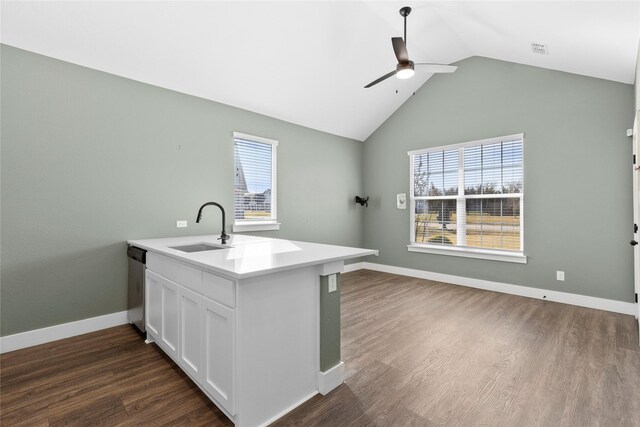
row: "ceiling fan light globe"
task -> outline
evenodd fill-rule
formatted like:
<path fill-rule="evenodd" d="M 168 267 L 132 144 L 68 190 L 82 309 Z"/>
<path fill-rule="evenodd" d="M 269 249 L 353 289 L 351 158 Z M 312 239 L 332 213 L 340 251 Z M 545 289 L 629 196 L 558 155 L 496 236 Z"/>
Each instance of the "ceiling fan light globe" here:
<path fill-rule="evenodd" d="M 406 79 L 411 78 L 414 74 L 414 65 L 413 61 L 409 61 L 405 63 L 402 62 L 398 63 L 398 64 L 396 68 L 396 76 L 400 79 Z"/>
<path fill-rule="evenodd" d="M 410 68 L 407 68 L 399 70 L 396 74 L 397 78 L 400 79 L 408 79 L 412 77 L 415 73 L 414 69 Z"/>

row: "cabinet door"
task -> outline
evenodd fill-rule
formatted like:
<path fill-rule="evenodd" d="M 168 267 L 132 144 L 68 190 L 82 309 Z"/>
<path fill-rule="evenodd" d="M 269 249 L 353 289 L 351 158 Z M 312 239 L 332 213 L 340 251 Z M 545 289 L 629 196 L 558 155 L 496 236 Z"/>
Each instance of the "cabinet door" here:
<path fill-rule="evenodd" d="M 160 282 L 161 277 L 152 272 L 147 270 L 145 275 L 146 281 L 146 290 L 145 288 L 146 300 L 145 302 L 146 306 L 146 328 L 149 334 L 155 339 L 159 339 L 161 332 L 161 328 L 162 322 L 161 318 L 162 308 L 162 294 Z"/>
<path fill-rule="evenodd" d="M 211 300 L 202 298 L 203 305 L 204 351 L 204 370 L 203 387 L 209 393 L 233 416 L 235 413 L 234 393 L 235 375 L 235 311 Z"/>
<path fill-rule="evenodd" d="M 179 362 L 180 366 L 192 376 L 197 382 L 202 383 L 202 360 L 203 356 L 202 333 L 202 297 L 199 295 L 181 286 L 180 285 L 179 290 L 180 335 L 180 341 Z"/>
<path fill-rule="evenodd" d="M 159 282 L 161 287 L 162 301 L 162 309 L 161 317 L 162 321 L 160 333 L 160 344 L 170 357 L 177 360 L 179 331 L 178 302 L 178 286 L 174 283 L 162 277 L 158 276 Z"/>

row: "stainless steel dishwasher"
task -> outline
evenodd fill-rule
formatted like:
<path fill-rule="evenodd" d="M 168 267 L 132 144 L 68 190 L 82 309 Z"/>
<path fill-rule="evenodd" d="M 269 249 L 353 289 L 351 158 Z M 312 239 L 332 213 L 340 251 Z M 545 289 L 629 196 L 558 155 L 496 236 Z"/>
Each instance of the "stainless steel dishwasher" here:
<path fill-rule="evenodd" d="M 129 245 L 127 250 L 128 262 L 128 321 L 137 327 L 141 332 L 145 332 L 145 281 L 146 259 L 146 251 L 137 247 Z"/>

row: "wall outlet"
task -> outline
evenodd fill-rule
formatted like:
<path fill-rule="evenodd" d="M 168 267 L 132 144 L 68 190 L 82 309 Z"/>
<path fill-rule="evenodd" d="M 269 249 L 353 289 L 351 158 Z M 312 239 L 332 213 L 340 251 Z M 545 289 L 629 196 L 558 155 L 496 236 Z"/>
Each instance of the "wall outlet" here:
<path fill-rule="evenodd" d="M 328 291 L 329 293 L 334 292 L 337 290 L 337 279 L 336 274 L 333 274 L 329 276 L 328 281 Z"/>
<path fill-rule="evenodd" d="M 185 220 L 180 220 L 176 221 L 176 227 L 179 228 L 183 228 L 187 227 L 187 221 Z"/>
<path fill-rule="evenodd" d="M 563 271 L 557 271 L 556 273 L 556 277 L 558 281 L 564 281 L 565 279 L 565 272 Z"/>

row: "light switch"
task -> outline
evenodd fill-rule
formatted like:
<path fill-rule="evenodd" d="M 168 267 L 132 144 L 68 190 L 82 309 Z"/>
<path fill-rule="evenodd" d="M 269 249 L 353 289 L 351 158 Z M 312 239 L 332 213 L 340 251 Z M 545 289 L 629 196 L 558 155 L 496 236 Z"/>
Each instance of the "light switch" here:
<path fill-rule="evenodd" d="M 328 281 L 328 291 L 329 293 L 333 292 L 337 290 L 337 279 L 336 274 L 333 274 L 329 276 Z"/>

